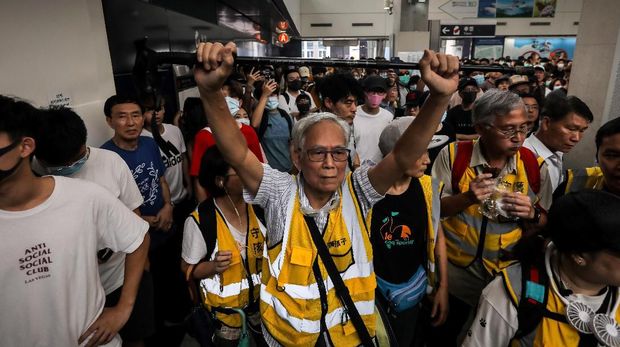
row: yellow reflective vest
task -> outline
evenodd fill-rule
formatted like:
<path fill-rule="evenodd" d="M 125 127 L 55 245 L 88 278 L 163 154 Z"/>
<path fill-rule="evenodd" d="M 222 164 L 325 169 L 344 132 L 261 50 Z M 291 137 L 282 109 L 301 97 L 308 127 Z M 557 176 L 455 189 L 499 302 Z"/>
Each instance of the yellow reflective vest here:
<path fill-rule="evenodd" d="M 290 197 L 286 221 L 288 228 L 284 233 L 282 241 L 266 251 L 267 259 L 263 264 L 263 275 L 260 299 L 261 318 L 264 326 L 273 338 L 285 346 L 314 346 L 320 336 L 322 321 L 328 331 L 333 346 L 359 346 L 361 342 L 354 326 L 337 295 L 332 282 L 319 256 L 302 213 L 297 188 Z M 363 320 L 371 336 L 375 336 L 376 322 L 374 302 L 376 281 L 372 263 L 372 250 L 369 238 L 369 230 L 356 196 L 352 184 L 350 172 L 345 182 L 339 190 L 340 200 L 337 207 L 330 211 L 323 238 L 357 309 Z M 327 293 L 320 291 L 313 268 L 317 265 Z M 324 295 L 327 305 L 326 312 L 322 312 L 321 295 Z"/>
<path fill-rule="evenodd" d="M 541 313 L 542 317 L 536 328 L 528 334 L 518 339 L 513 339 L 510 345 L 512 347 L 541 347 L 551 346 L 574 347 L 579 346 L 580 340 L 579 332 L 575 329 L 566 321 L 554 319 L 553 316 L 564 317 L 566 310 L 565 304 L 555 292 L 555 291 L 549 288 L 545 299 L 547 315 Z M 512 303 L 518 310 L 523 288 L 522 268 L 518 263 L 503 270 L 501 274 L 503 278 L 506 291 Z M 620 308 L 615 312 L 615 319 L 620 322 Z M 545 271 L 544 268 L 539 271 Z"/>
<path fill-rule="evenodd" d="M 566 177 L 566 186 L 562 194 L 567 194 L 573 192 L 577 192 L 583 189 L 602 189 L 604 184 L 604 177 L 600 167 L 589 167 L 591 168 L 573 169 L 567 170 Z"/>
<path fill-rule="evenodd" d="M 473 204 L 456 215 L 443 219 L 442 225 L 446 239 L 447 252 L 449 261 L 458 267 L 468 267 L 480 258 L 486 270 L 493 275 L 514 262 L 502 260 L 506 252 L 510 252 L 522 236 L 522 229 L 517 222 L 499 222 L 490 220 L 482 215 L 479 211 L 479 204 Z M 505 175 L 502 184 L 512 191 L 528 195 L 534 203 L 539 199 L 529 185 L 524 162 L 521 158 L 521 152 L 515 155 L 516 165 L 516 173 L 509 173 Z M 463 193 L 469 190 L 469 184 L 477 175 L 475 168 L 468 165 L 458 183 L 458 187 L 452 187 L 453 191 Z M 451 164 L 454 164 L 458 148 L 456 143 L 451 143 L 449 147 Z M 542 163 L 542 159 L 538 157 L 538 164 Z"/>
<path fill-rule="evenodd" d="M 231 265 L 225 271 L 200 281 L 201 294 L 205 305 L 208 309 L 215 312 L 216 319 L 225 325 L 234 328 L 241 327 L 240 315 L 234 314 L 227 314 L 217 311 L 217 308 L 244 308 L 252 304 L 249 289 L 253 291 L 254 303 L 259 299 L 264 242 L 262 227 L 251 205 L 247 204 L 248 222 L 249 222 L 246 239 L 246 259 L 242 258 L 239 247 L 232 235 L 220 211 L 216 208 L 216 217 L 217 235 L 216 244 L 209 261 L 213 260 L 218 251 L 232 251 Z M 191 215 L 200 226 L 200 220 L 197 208 Z"/>

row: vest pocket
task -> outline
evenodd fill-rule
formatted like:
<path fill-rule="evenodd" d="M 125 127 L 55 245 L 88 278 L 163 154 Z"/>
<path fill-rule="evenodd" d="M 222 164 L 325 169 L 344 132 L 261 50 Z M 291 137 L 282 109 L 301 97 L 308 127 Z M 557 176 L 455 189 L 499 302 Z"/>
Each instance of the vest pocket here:
<path fill-rule="evenodd" d="M 290 268 L 287 271 L 283 270 L 278 281 L 280 283 L 286 283 L 302 285 L 307 285 L 315 280 L 311 279 L 312 273 L 313 254 L 312 249 L 305 248 L 297 246 L 291 246 L 290 264 L 284 264 Z"/>

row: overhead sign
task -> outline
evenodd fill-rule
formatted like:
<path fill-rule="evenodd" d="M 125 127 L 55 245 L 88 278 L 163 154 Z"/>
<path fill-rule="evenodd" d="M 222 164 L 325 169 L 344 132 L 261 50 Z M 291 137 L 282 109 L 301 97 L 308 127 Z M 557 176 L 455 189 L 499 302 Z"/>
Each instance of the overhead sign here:
<path fill-rule="evenodd" d="M 456 19 L 470 18 L 474 18 L 478 17 L 478 8 L 479 2 L 476 0 L 449 0 L 439 7 L 439 9 L 452 17 Z"/>
<path fill-rule="evenodd" d="M 494 37 L 496 25 L 467 25 L 455 24 L 453 25 L 441 25 L 440 32 L 440 36 L 445 37 Z"/>

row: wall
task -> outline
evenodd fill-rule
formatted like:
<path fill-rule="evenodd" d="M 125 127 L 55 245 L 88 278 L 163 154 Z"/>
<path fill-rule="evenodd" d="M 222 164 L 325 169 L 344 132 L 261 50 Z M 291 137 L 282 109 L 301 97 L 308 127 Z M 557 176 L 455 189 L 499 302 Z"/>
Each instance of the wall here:
<path fill-rule="evenodd" d="M 85 121 L 89 133 L 88 144 L 98 146 L 110 137 L 112 133 L 107 126 L 102 110 L 105 99 L 115 92 L 101 2 L 100 0 L 61 0 L 53 1 L 23 0 L 3 0 L 0 4 L 0 11 L 3 15 L 0 24 L 0 42 L 2 42 L 2 52 L 0 56 L 0 94 L 14 95 L 32 102 L 39 106 L 46 106 L 59 92 L 71 98 L 71 106 Z"/>
<path fill-rule="evenodd" d="M 300 22 L 296 23 L 303 38 L 312 37 L 366 37 L 389 36 L 393 34 L 393 25 L 394 17 L 398 14 L 388 15 L 386 10 L 383 9 L 383 1 L 379 0 L 365 0 L 345 1 L 323 0 L 307 0 L 301 1 L 300 18 Z M 312 27 L 311 23 L 331 23 L 332 27 Z M 372 23 L 372 26 L 352 26 L 352 23 Z"/>
<path fill-rule="evenodd" d="M 101 0 L 60 0 L 50 1 L 28 0 L 1 0 L 0 5 L 2 16 L 0 23 L 0 41 L 2 45 L 2 52 L 0 56 L 0 94 L 13 95 L 29 101 L 38 106 L 47 106 L 54 97 L 60 93 L 71 100 L 70 106 L 84 119 L 89 133 L 87 143 L 97 147 L 113 135 L 106 123 L 103 113 L 103 104 L 107 98 L 115 93 L 113 74 Z M 299 17 L 301 0 L 286 0 L 297 6 L 297 17 Z"/>
<path fill-rule="evenodd" d="M 582 0 L 557 0 L 555 17 L 551 18 L 498 18 L 497 22 L 506 24 L 497 26 L 496 31 L 496 36 L 509 36 L 516 35 L 520 36 L 541 35 L 557 35 L 568 36 L 577 34 L 579 25 L 575 25 L 574 22 L 579 22 L 582 5 Z M 447 23 L 458 23 L 459 20 L 442 11 L 439 7 L 447 3 L 447 0 L 429 0 L 429 20 L 440 20 Z M 550 26 L 531 26 L 530 22 L 550 22 Z M 475 19 L 466 21 L 469 24 L 475 24 L 479 21 Z"/>
<path fill-rule="evenodd" d="M 595 146 L 594 139 L 597 129 L 608 120 L 618 117 L 618 103 L 620 88 L 620 79 L 617 74 L 620 64 L 620 9 L 617 0 L 584 0 L 583 11 L 581 15 L 574 60 L 568 93 L 579 97 L 589 106 L 594 115 L 594 121 L 580 143 L 566 157 L 565 166 L 570 167 L 592 166 L 595 162 Z"/>

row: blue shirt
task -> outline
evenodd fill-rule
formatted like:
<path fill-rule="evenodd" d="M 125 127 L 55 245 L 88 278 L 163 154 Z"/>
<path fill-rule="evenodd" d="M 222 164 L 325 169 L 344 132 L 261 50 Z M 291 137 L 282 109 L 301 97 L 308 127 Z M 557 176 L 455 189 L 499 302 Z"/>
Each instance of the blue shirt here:
<path fill-rule="evenodd" d="M 272 110 L 265 114 L 268 118 L 268 125 L 265 132 L 260 141 L 263 147 L 268 162 L 271 167 L 283 172 L 289 172 L 292 166 L 289 149 L 290 130 L 287 120 L 282 116 L 278 110 Z"/>
<path fill-rule="evenodd" d="M 156 143 L 152 138 L 140 136 L 138 140 L 138 147 L 134 150 L 127 150 L 120 148 L 111 140 L 109 140 L 101 146 L 101 148 L 113 151 L 121 156 L 128 166 L 144 200 L 143 204 L 140 207 L 141 214 L 145 216 L 156 216 L 164 204 L 160 180 L 165 172 L 165 167 L 161 158 L 159 149 Z"/>

